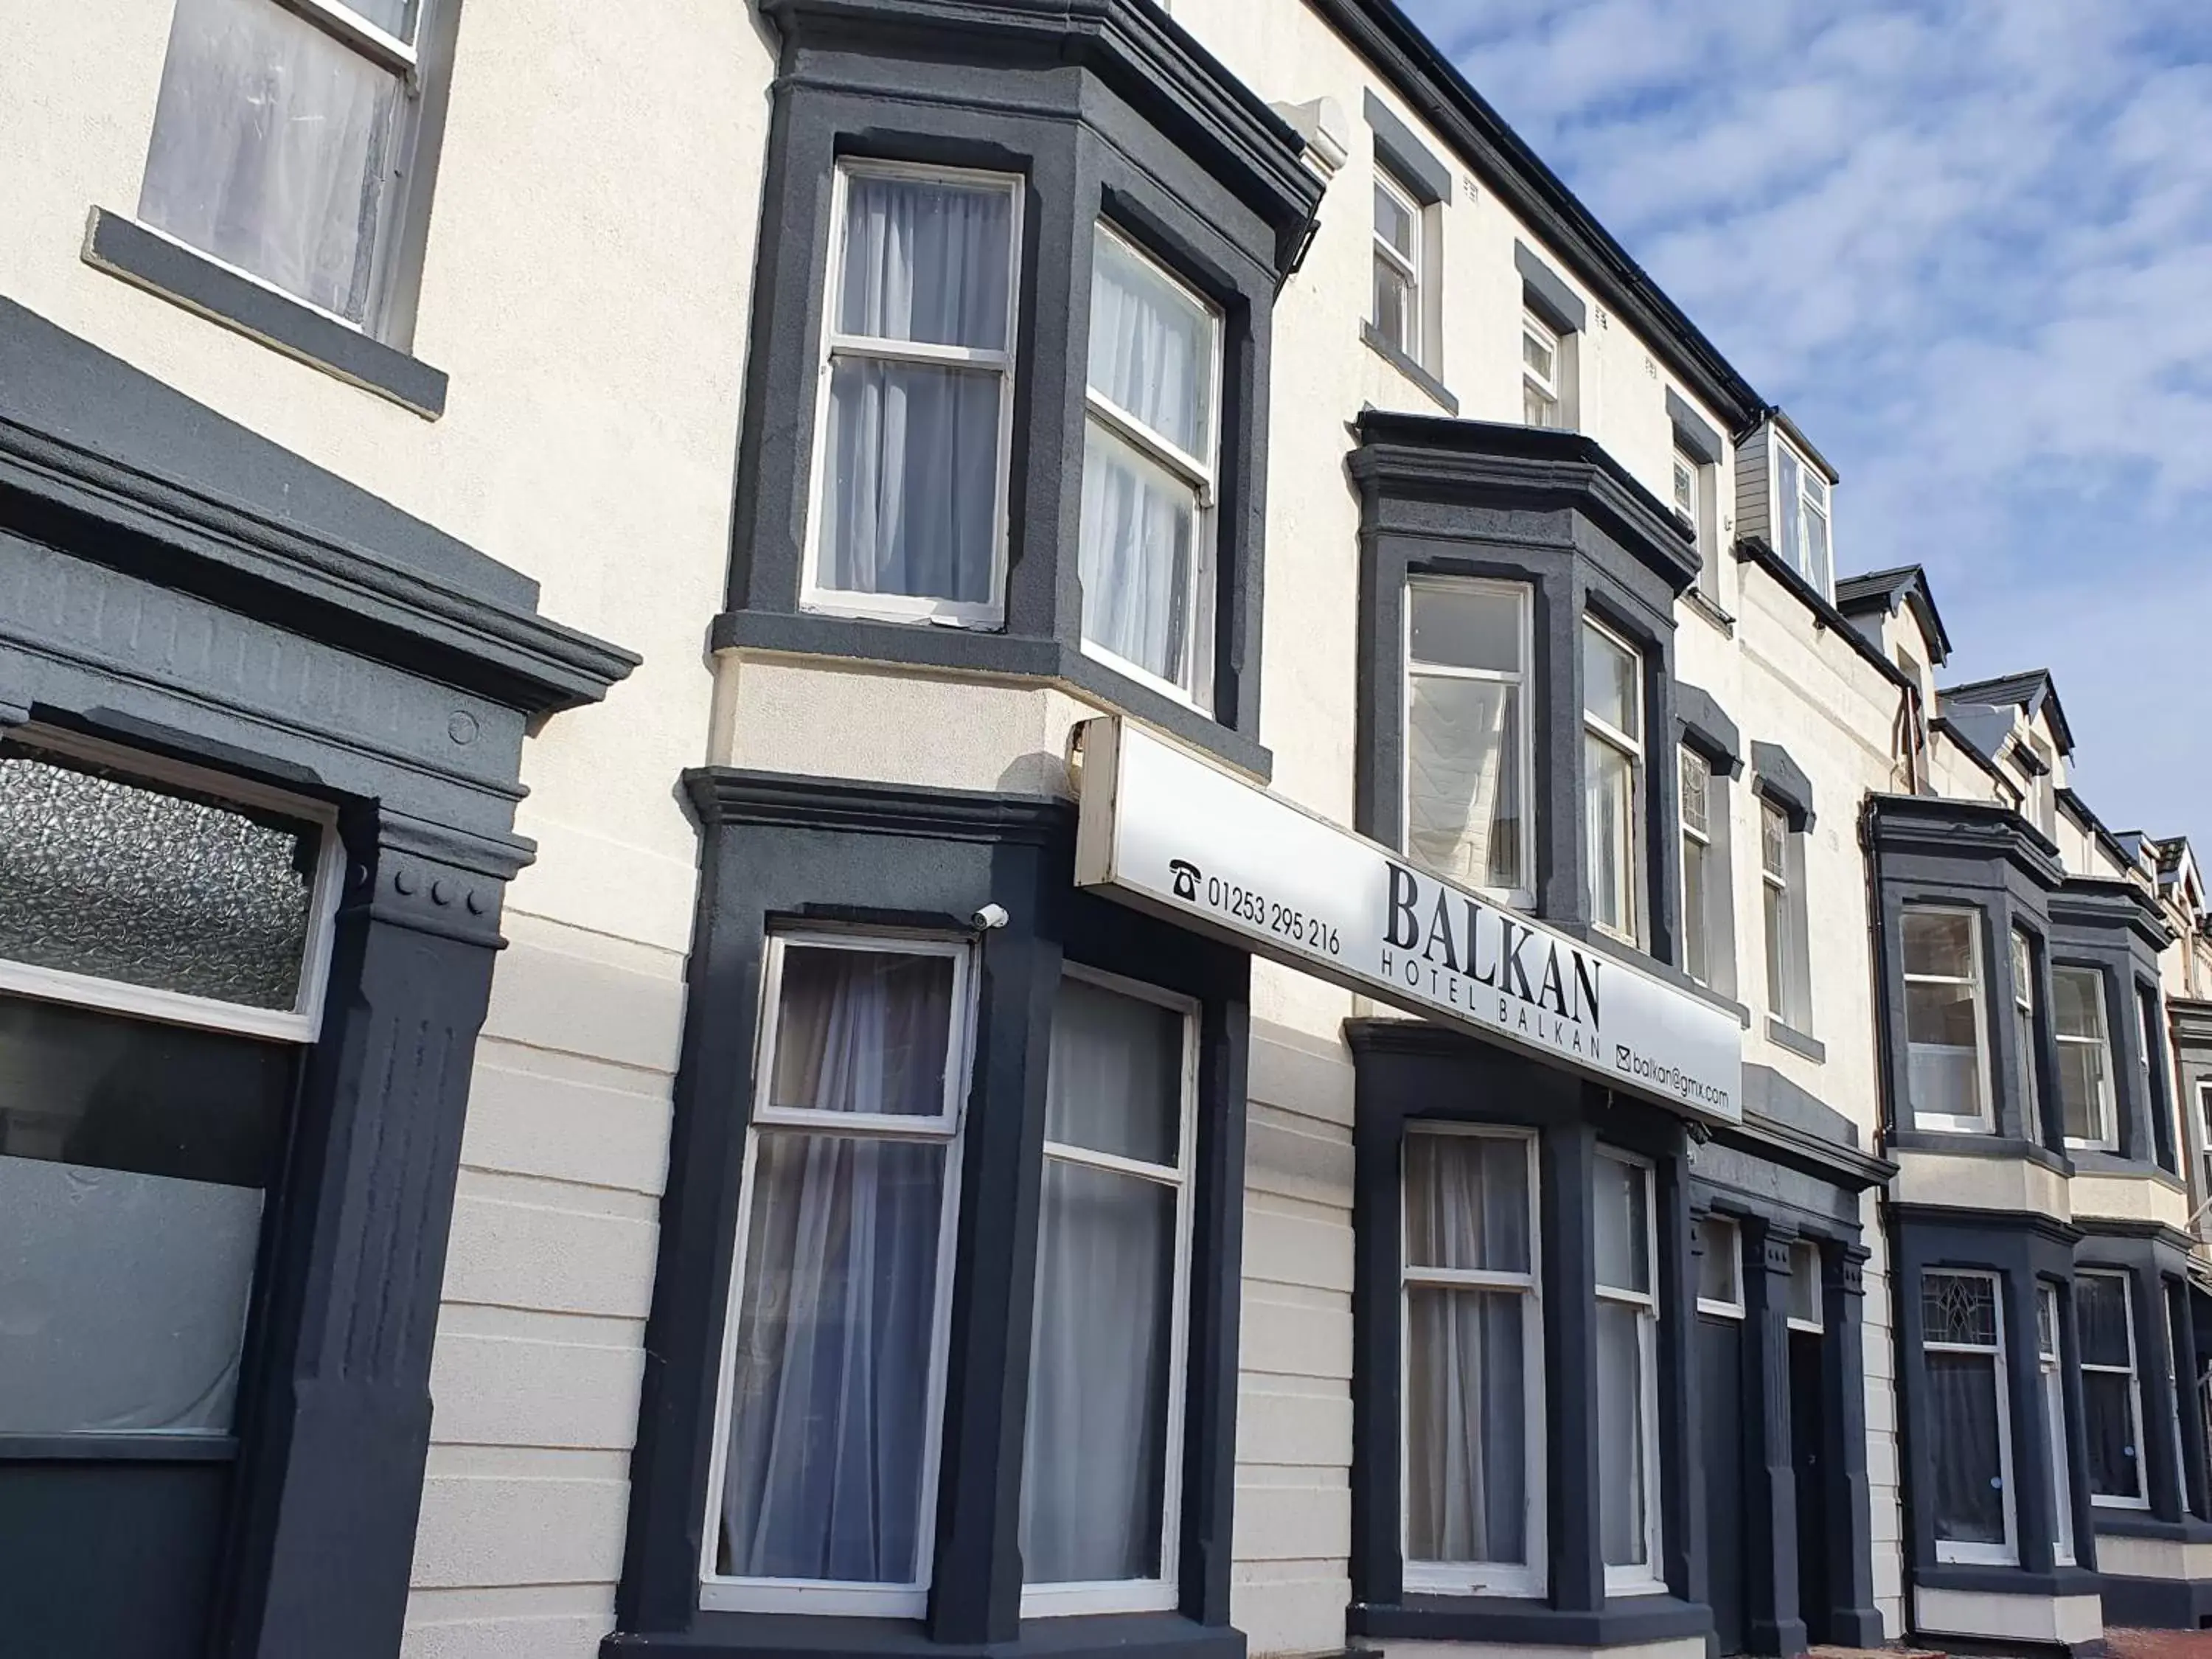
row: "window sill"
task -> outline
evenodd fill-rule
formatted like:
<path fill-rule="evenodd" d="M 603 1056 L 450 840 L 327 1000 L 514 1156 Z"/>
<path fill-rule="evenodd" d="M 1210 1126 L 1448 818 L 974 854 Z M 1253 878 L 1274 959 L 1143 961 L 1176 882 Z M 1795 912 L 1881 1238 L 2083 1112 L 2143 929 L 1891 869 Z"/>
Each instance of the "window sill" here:
<path fill-rule="evenodd" d="M 1362 324 L 1362 337 L 1366 345 L 1411 381 L 1448 415 L 1455 417 L 1459 412 L 1459 401 L 1437 377 L 1386 340 L 1370 320 Z"/>
<path fill-rule="evenodd" d="M 2185 1185 L 2179 1176 L 2152 1160 L 2131 1158 L 2109 1149 L 2069 1146 L 2069 1152 L 2073 1174 L 2118 1176 L 2152 1181 L 2169 1187 L 2177 1191 L 2185 1191 Z"/>
<path fill-rule="evenodd" d="M 611 1633 L 602 1642 L 599 1659 L 638 1659 L 639 1656 L 666 1655 L 683 1659 L 764 1659 L 764 1656 L 806 1656 L 806 1659 L 925 1659 L 948 1653 L 969 1656 L 986 1650 L 972 1644 L 935 1641 L 924 1620 L 821 1614 L 702 1613 L 684 1632 Z M 1065 1616 L 1023 1620 L 1017 1639 L 988 1645 L 994 1659 L 1245 1659 L 1243 1634 L 1229 1627 L 1201 1625 L 1176 1613 Z"/>
<path fill-rule="evenodd" d="M 1717 629 L 1723 636 L 1732 638 L 1735 631 L 1735 619 L 1698 587 L 1693 586 L 1682 592 L 1682 602 L 1690 611 Z"/>
<path fill-rule="evenodd" d="M 2071 1161 L 2038 1142 L 2011 1135 L 1925 1130 L 1917 1127 L 1896 1130 L 1887 1139 L 1885 1148 L 1891 1152 L 1913 1152 L 2015 1160 L 2035 1164 L 2065 1176 L 2074 1172 Z"/>
<path fill-rule="evenodd" d="M 1608 1647 L 1705 1636 L 1713 1629 L 1708 1607 L 1685 1601 L 1664 1594 L 1607 1596 L 1602 1608 L 1594 1611 L 1559 1610 L 1545 1601 L 1481 1595 L 1444 1595 L 1408 1593 L 1397 1605 L 1354 1603 L 1347 1612 L 1347 1634 L 1402 1642 L 1444 1642 L 1540 1646 Z"/>
<path fill-rule="evenodd" d="M 258 283 L 115 212 L 96 207 L 90 211 L 82 256 L 87 264 L 430 420 L 443 414 L 449 378 L 441 372 L 272 288 Z"/>
<path fill-rule="evenodd" d="M 1816 1038 L 1796 1030 L 1770 1013 L 1765 1021 L 1765 1032 L 1767 1042 L 1814 1062 L 1824 1064 L 1826 1057 L 1825 1045 Z"/>
<path fill-rule="evenodd" d="M 724 612 L 712 625 L 708 647 L 906 665 L 1004 679 L 1055 684 L 1127 713 L 1265 783 L 1272 775 L 1272 753 L 1255 739 L 1112 668 L 1075 644 L 1054 639 L 805 613 L 742 610 Z"/>

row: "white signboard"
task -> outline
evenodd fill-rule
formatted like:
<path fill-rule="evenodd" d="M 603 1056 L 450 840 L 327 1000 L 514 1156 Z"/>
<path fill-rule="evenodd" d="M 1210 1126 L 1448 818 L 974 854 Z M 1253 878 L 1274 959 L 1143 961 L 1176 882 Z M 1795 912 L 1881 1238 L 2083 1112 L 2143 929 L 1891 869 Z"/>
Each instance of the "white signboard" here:
<path fill-rule="evenodd" d="M 1089 720 L 1083 728 L 1076 882 L 1392 1005 L 1516 1047 L 1703 1119 L 1741 1121 L 1741 1029 L 1735 1016 L 1619 957 L 1405 863 L 1392 850 L 1311 814 L 1115 717 Z"/>

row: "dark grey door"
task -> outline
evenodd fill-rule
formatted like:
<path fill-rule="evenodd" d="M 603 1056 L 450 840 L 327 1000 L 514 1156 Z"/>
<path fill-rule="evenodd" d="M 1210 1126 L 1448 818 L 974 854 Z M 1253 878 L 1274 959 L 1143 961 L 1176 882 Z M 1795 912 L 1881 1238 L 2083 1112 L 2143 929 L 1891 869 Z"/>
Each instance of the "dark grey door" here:
<path fill-rule="evenodd" d="M 1698 1320 L 1698 1358 L 1707 1528 L 1708 1591 L 1721 1655 L 1741 1653 L 1746 1646 L 1746 1507 L 1742 1460 L 1744 1426 L 1742 1378 L 1742 1322 L 1702 1314 Z"/>

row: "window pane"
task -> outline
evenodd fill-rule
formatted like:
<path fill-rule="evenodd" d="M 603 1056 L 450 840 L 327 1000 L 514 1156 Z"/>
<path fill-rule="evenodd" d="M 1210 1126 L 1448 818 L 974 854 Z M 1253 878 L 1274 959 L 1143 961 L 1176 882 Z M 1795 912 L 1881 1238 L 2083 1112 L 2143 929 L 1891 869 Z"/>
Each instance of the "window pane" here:
<path fill-rule="evenodd" d="M 180 791 L 153 787 L 104 770 L 11 747 L 0 749 L 0 958 L 266 1009 L 291 1010 L 299 1000 L 320 832 L 313 826 Z"/>
<path fill-rule="evenodd" d="M 1786 1020 L 1790 1012 L 1790 902 L 1787 889 L 1770 884 L 1765 885 L 1763 902 L 1764 945 L 1766 969 L 1769 1010 Z"/>
<path fill-rule="evenodd" d="M 1599 1426 L 1598 1445 L 1602 1557 L 1607 1566 L 1642 1565 L 1648 1558 L 1645 1472 L 1647 1468 L 1641 1328 L 1646 1315 L 1634 1305 L 1602 1301 L 1597 1304 L 1595 1359 Z"/>
<path fill-rule="evenodd" d="M 1534 384 L 1524 380 L 1524 422 L 1529 426 L 1547 428 L 1558 428 L 1563 424 L 1558 399 L 1537 387 Z"/>
<path fill-rule="evenodd" d="M 2076 1279 L 2075 1298 L 2081 1364 L 2128 1367 L 2131 1364 L 2129 1324 L 2129 1300 L 2124 1279 L 2116 1275 L 2083 1273 Z"/>
<path fill-rule="evenodd" d="M 1416 220 L 1413 211 L 1378 180 L 1374 190 L 1375 231 L 1377 238 L 1410 259 L 1413 253 Z"/>
<path fill-rule="evenodd" d="M 1159 1577 L 1168 1442 L 1176 1225 L 1176 1189 L 1160 1182 L 1048 1158 L 1043 1172 L 1037 1283 L 1023 1480 L 1022 1549 L 1027 1582 L 1033 1584 Z"/>
<path fill-rule="evenodd" d="M 1197 491 L 1146 459 L 1095 420 L 1089 423 L 1085 461 L 1080 560 L 1085 638 L 1170 683 L 1188 687 L 1194 586 L 1192 563 L 1200 528 Z M 1211 628 L 1210 606 L 1200 626 Z"/>
<path fill-rule="evenodd" d="M 2005 1498 L 2002 1484 L 2002 1458 L 1995 1356 L 1936 1351 L 1924 1356 L 1930 1398 L 1931 1453 L 1935 1465 L 1934 1523 L 1939 1540 L 2002 1546 L 2005 1540 Z"/>
<path fill-rule="evenodd" d="M 1523 327 L 1523 366 L 1548 385 L 1556 380 L 1556 348 L 1551 340 L 1532 330 Z"/>
<path fill-rule="evenodd" d="M 361 322 L 368 307 L 379 213 L 396 168 L 400 82 L 319 27 L 270 0 L 177 0 L 138 210 L 144 222 L 329 311 Z"/>
<path fill-rule="evenodd" d="M 1983 1114 L 1980 1062 L 1981 1019 L 1975 987 L 1942 982 L 1907 981 L 1905 987 L 1908 1048 L 1909 1086 L 1914 1109 L 1923 1114 L 1973 1117 Z"/>
<path fill-rule="evenodd" d="M 1780 541 L 1777 550 L 1785 562 L 1802 574 L 1807 566 L 1802 538 L 1800 500 L 1803 471 L 1796 454 L 1778 441 L 1774 448 L 1778 473 L 1771 499 L 1775 514 L 1779 520 Z"/>
<path fill-rule="evenodd" d="M 1733 1304 L 1740 1302 L 1740 1235 L 1735 1224 L 1717 1218 L 1705 1218 L 1694 1224 L 1699 1251 L 1698 1263 L 1698 1296 L 1704 1300 Z"/>
<path fill-rule="evenodd" d="M 1650 1171 L 1613 1157 L 1600 1156 L 1595 1163 L 1593 1206 L 1595 1241 L 1595 1279 L 1600 1285 L 1644 1293 L 1650 1291 Z"/>
<path fill-rule="evenodd" d="M 1637 655 L 1595 627 L 1586 624 L 1583 631 L 1583 709 L 1632 739 L 1641 738 L 1640 661 Z"/>
<path fill-rule="evenodd" d="M 1527 1143 L 1518 1139 L 1417 1133 L 1406 1140 L 1405 1205 L 1407 1261 L 1412 1266 L 1515 1273 L 1530 1272 L 1530 1209 Z"/>
<path fill-rule="evenodd" d="M 1933 975 L 1960 981 L 1974 977 L 1974 917 L 1968 913 L 1909 908 L 1904 912 L 1903 923 L 1905 972 L 1912 975 Z"/>
<path fill-rule="evenodd" d="M 1089 355 L 1089 386 L 1186 453 L 1208 459 L 1215 319 L 1201 301 L 1103 230 L 1095 239 Z"/>
<path fill-rule="evenodd" d="M 1632 758 L 1603 738 L 1592 735 L 1585 737 L 1585 810 L 1592 921 L 1624 935 L 1633 932 L 1636 921 L 1634 901 L 1634 765 Z"/>
<path fill-rule="evenodd" d="M 1807 557 L 1806 574 L 1809 581 L 1825 594 L 1828 590 L 1831 577 L 1829 531 L 1827 515 L 1808 503 L 1804 514 L 1804 532 Z"/>
<path fill-rule="evenodd" d="M 2085 1370 L 2082 1381 L 2087 1472 L 2092 1495 L 2130 1498 L 2143 1496 L 2135 1425 L 2132 1379 L 2127 1375 Z"/>
<path fill-rule="evenodd" d="M 1522 672 L 1523 592 L 1471 585 L 1423 582 L 1407 587 L 1411 654 L 1417 662 L 1515 675 Z"/>
<path fill-rule="evenodd" d="M 1923 1339 L 1926 1342 L 1994 1346 L 1997 1340 L 1998 1321 L 1995 1281 L 1983 1275 L 1936 1273 L 1924 1274 L 1923 1286 Z"/>
<path fill-rule="evenodd" d="M 832 363 L 828 427 L 829 475 L 824 489 L 822 583 L 828 589 L 988 604 L 994 598 L 1002 381 L 998 373 L 841 356 Z"/>
<path fill-rule="evenodd" d="M 1678 454 L 1673 461 L 1672 473 L 1674 504 L 1678 512 L 1694 524 L 1697 517 L 1696 483 L 1696 469 L 1693 464 L 1686 461 Z"/>
<path fill-rule="evenodd" d="M 780 1108 L 854 1114 L 937 1116 L 945 1111 L 954 965 L 950 957 L 791 945 L 784 947 L 780 1011 L 769 1103 Z"/>
<path fill-rule="evenodd" d="M 1680 807 L 1682 827 L 1703 836 L 1710 833 L 1709 812 L 1711 771 L 1705 759 L 1686 748 L 1679 751 Z"/>
<path fill-rule="evenodd" d="M 1013 205 L 1006 187 L 940 179 L 892 178 L 857 172 L 847 174 L 845 232 L 836 328 L 846 334 L 1000 350 L 1008 348 L 1009 250 Z"/>
<path fill-rule="evenodd" d="M 1407 1556 L 1411 1560 L 1523 1564 L 1527 1561 L 1528 1411 L 1525 1398 L 1523 1297 L 1517 1293 L 1412 1286 L 1407 1290 Z"/>
<path fill-rule="evenodd" d="M 282 1142 L 297 1050 L 280 1045 L 33 1001 L 0 998 L 0 1433 L 156 1432 L 222 1435 L 230 1430 L 266 1188 Z"/>
<path fill-rule="evenodd" d="M 1173 1009 L 1068 976 L 1060 981 L 1052 1030 L 1046 1121 L 1046 1139 L 1167 1167 L 1179 1165 L 1186 1018 Z"/>
<path fill-rule="evenodd" d="M 1807 1324 L 1824 1325 L 1824 1302 L 1820 1254 L 1817 1244 L 1802 1241 L 1790 1244 L 1788 1316 Z"/>
<path fill-rule="evenodd" d="M 733 1362 L 731 1419 L 716 1564 L 721 1575 L 896 1583 L 917 1583 L 929 1565 L 916 1559 L 922 1516 L 924 1447 L 930 1424 L 939 1231 L 947 1148 L 943 1143 L 769 1132 L 758 1137 Z"/>
<path fill-rule="evenodd" d="M 1786 815 L 1769 801 L 1761 803 L 1761 858 L 1763 872 L 1786 884 L 1788 874 L 1788 841 L 1790 828 Z"/>
<path fill-rule="evenodd" d="M 1510 890 L 1523 887 L 1519 690 L 1510 684 L 1416 675 L 1411 683 L 1407 757 L 1407 851 L 1434 869 L 1475 886 Z"/>
<path fill-rule="evenodd" d="M 1378 252 L 1374 260 L 1373 322 L 1378 334 L 1390 345 L 1402 352 L 1409 351 L 1414 309 L 1411 282 L 1406 273 Z"/>
<path fill-rule="evenodd" d="M 1709 846 L 1686 835 L 1682 845 L 1684 900 L 1683 921 L 1685 971 L 1698 984 L 1710 984 L 1711 978 L 1709 909 L 1712 901 L 1707 866 L 1712 854 Z"/>

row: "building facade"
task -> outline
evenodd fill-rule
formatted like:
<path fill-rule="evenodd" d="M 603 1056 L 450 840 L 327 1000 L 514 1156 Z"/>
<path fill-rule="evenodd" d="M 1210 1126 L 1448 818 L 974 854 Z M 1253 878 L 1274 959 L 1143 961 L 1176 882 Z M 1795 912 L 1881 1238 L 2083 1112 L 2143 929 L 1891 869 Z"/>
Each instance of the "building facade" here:
<path fill-rule="evenodd" d="M 0 288 L 0 1648 L 123 1659 L 860 1655 L 1779 1654 L 1917 1637 L 2093 1651 L 2108 1623 L 2194 1626 L 2212 1612 L 2212 928 L 2185 838 L 2109 830 L 2068 782 L 2075 740 L 2046 672 L 1956 684 L 1935 594 L 1907 550 L 1854 545 L 1838 470 L 1719 353 L 1389 0 L 770 0 L 615 9 L 484 0 L 86 0 L 13 18 L 0 101 L 11 203 Z"/>

